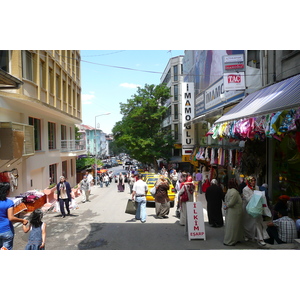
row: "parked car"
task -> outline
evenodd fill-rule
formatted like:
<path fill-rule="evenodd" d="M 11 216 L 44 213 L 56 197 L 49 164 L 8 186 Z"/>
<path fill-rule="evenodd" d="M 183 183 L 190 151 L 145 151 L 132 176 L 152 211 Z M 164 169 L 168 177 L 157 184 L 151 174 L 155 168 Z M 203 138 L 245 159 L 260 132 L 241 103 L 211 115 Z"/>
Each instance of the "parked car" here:
<path fill-rule="evenodd" d="M 112 168 L 112 165 L 110 164 L 105 164 L 104 163 L 103 168 L 109 169 L 107 168 Z"/>
<path fill-rule="evenodd" d="M 121 172 L 120 172 L 115 173 L 114 178 L 116 184 L 118 181 L 118 177 L 120 173 L 122 173 L 123 174 L 125 178 L 125 182 L 129 181 L 126 179 L 128 179 L 127 176 L 127 172 L 123 171 Z"/>
<path fill-rule="evenodd" d="M 146 183 L 148 187 L 148 191 L 146 195 L 146 199 L 147 203 L 155 203 L 155 199 L 154 198 L 151 194 L 150 191 L 153 187 L 156 182 L 160 176 L 161 175 L 154 175 L 150 174 L 152 175 L 146 177 L 145 180 Z M 169 184 L 170 188 L 169 186 L 168 194 L 170 201 L 170 207 L 174 207 L 175 201 L 175 193 L 176 195 L 175 189 L 170 179 L 169 178 L 165 178 L 168 180 Z"/>

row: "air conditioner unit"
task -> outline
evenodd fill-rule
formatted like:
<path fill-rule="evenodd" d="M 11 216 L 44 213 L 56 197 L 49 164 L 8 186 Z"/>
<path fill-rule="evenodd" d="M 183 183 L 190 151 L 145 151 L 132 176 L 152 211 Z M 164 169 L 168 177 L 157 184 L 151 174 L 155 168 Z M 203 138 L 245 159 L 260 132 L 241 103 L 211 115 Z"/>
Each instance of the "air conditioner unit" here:
<path fill-rule="evenodd" d="M 20 158 L 20 157 L 30 155 L 34 155 L 34 127 L 30 125 L 22 124 L 11 122 L 0 122 L 0 160 L 8 160 Z"/>

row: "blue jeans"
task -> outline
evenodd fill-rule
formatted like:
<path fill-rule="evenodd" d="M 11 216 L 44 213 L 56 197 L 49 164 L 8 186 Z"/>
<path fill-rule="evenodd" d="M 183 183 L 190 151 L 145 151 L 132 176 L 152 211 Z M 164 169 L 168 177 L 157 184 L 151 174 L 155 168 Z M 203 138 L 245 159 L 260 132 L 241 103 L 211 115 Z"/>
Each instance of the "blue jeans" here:
<path fill-rule="evenodd" d="M 12 250 L 13 246 L 14 233 L 10 230 L 9 231 L 1 233 L 0 234 L 0 249 L 1 247 L 5 247 L 9 250 Z"/>
<path fill-rule="evenodd" d="M 138 220 L 142 220 L 140 221 L 145 222 L 146 220 L 147 215 L 146 214 L 146 197 L 144 196 L 142 197 L 136 197 L 136 200 L 135 200 L 137 203 L 138 204 L 135 218 Z"/>

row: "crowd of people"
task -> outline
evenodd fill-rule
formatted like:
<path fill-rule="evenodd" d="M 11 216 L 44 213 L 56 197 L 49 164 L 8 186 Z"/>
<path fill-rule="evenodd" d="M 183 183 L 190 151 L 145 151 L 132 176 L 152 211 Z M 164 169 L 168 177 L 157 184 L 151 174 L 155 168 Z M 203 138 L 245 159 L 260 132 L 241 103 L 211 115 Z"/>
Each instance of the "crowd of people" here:
<path fill-rule="evenodd" d="M 264 219 L 264 212 L 269 204 L 267 185 L 257 186 L 256 179 L 252 176 L 247 177 L 239 183 L 234 179 L 230 179 L 226 193 L 216 179 L 208 180 L 208 175 L 203 180 L 203 175 L 199 170 L 192 174 L 171 169 L 169 172 L 163 167 L 151 193 L 155 200 L 155 218 L 160 219 L 168 218 L 170 211 L 170 201 L 168 193 L 171 181 L 176 191 L 176 210 L 180 225 L 187 227 L 187 202 L 195 202 L 194 193 L 206 194 L 208 225 L 217 228 L 225 226 L 223 244 L 227 246 L 233 246 L 240 242 L 251 240 L 256 242 L 261 246 L 272 244 L 276 241 L 278 244 L 291 243 L 297 238 L 300 232 L 300 219 L 294 220 L 288 216 L 289 207 L 287 197 L 282 196 L 272 209 L 272 215 L 269 215 L 269 222 Z M 28 220 L 15 217 L 13 213 L 14 202 L 8 198 L 11 184 L 0 182 L 0 249 L 9 250 L 13 248 L 14 231 L 13 222 L 22 222 L 24 233 L 30 232 L 28 242 L 25 249 L 32 250 L 45 250 L 46 224 L 42 221 L 43 213 L 39 208 L 30 215 Z M 135 169 L 131 168 L 124 175 L 121 171 L 115 178 L 118 192 L 124 192 L 126 182 L 132 198 L 136 203 L 136 212 L 135 219 L 145 223 L 147 218 L 146 209 L 146 195 L 149 188 L 143 179 L 143 175 L 138 173 Z M 65 177 L 61 176 L 60 181 L 57 185 L 57 198 L 62 218 L 70 214 L 71 188 Z M 87 171 L 79 185 L 82 195 L 82 204 L 90 200 L 91 188 L 94 184 L 94 177 Z M 263 191 L 262 195 L 265 199 L 261 203 L 261 213 L 255 216 L 248 211 L 249 203 L 254 200 L 255 191 Z M 101 187 L 110 185 L 114 176 L 112 172 L 105 172 L 98 176 L 97 181 Z"/>

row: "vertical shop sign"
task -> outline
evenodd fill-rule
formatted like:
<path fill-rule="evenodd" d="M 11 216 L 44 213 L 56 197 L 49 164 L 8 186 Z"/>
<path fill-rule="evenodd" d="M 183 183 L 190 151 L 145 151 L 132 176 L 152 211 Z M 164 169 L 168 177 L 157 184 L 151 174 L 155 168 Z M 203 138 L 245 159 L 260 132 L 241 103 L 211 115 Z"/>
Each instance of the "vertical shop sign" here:
<path fill-rule="evenodd" d="M 188 235 L 189 241 L 192 239 L 202 239 L 206 240 L 205 229 L 204 220 L 203 207 L 201 202 L 188 202 L 186 203 L 187 209 L 187 215 Z"/>
<path fill-rule="evenodd" d="M 189 152 L 193 150 L 194 142 L 194 126 L 190 125 L 183 125 L 187 122 L 191 121 L 194 117 L 194 83 L 192 82 L 185 82 L 183 83 L 182 84 L 182 121 L 182 141 L 183 155 L 187 155 Z"/>

